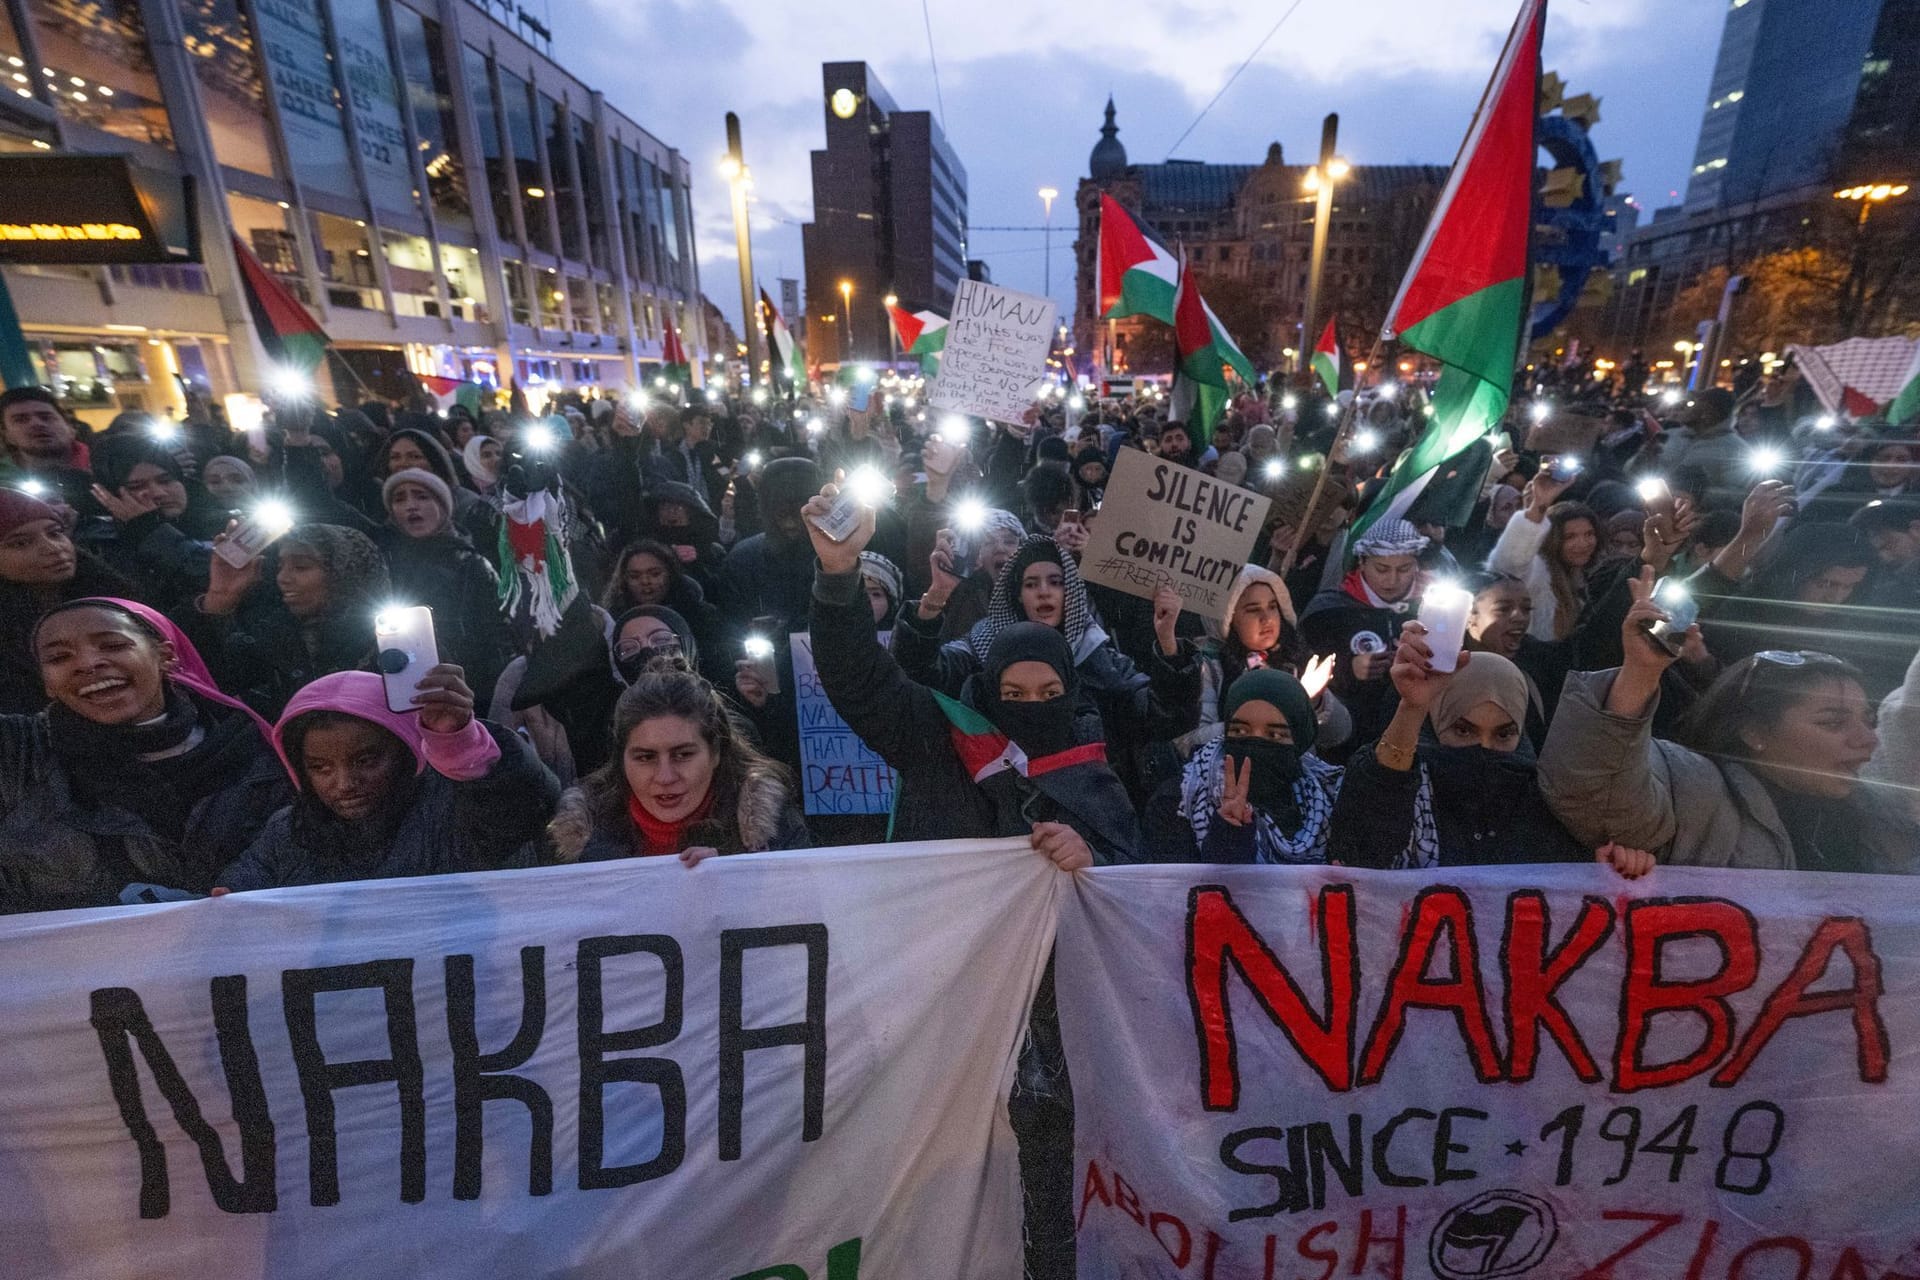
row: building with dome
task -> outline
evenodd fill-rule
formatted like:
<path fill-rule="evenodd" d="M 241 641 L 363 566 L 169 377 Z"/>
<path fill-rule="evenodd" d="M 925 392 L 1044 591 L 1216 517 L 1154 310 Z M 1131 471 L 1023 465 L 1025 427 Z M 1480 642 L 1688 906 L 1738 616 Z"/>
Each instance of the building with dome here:
<path fill-rule="evenodd" d="M 1172 368 L 1169 327 L 1142 317 L 1103 323 L 1096 315 L 1100 195 L 1111 194 L 1176 254 L 1184 247 L 1209 301 L 1254 363 L 1263 370 L 1290 368 L 1287 349 L 1299 350 L 1315 200 L 1304 187 L 1308 166 L 1286 163 L 1281 144 L 1274 141 L 1259 164 L 1218 164 L 1178 159 L 1146 164 L 1129 163 L 1111 96 L 1075 200 L 1079 223 L 1075 247 L 1076 274 L 1074 346 L 1114 373 L 1165 374 Z M 1337 188 L 1323 280 L 1323 311 L 1339 314 L 1343 333 L 1377 329 L 1449 172 L 1446 165 L 1356 165 Z"/>

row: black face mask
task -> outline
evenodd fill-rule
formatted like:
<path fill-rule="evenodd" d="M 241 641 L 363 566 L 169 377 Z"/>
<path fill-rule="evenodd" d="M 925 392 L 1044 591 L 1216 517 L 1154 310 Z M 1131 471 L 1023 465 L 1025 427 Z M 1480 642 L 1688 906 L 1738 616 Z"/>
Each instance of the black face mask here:
<path fill-rule="evenodd" d="M 1252 764 L 1248 799 L 1257 808 L 1278 818 L 1294 815 L 1293 787 L 1301 772 L 1301 751 L 1295 745 L 1248 737 L 1225 740 L 1222 753 L 1238 768 L 1244 761 Z"/>
<path fill-rule="evenodd" d="M 1458 804 L 1471 795 L 1483 811 L 1509 810 L 1521 801 L 1534 784 L 1536 764 L 1531 752 L 1501 752 L 1477 745 L 1468 747 L 1441 747 L 1423 754 L 1423 759 L 1438 793 Z"/>
<path fill-rule="evenodd" d="M 616 656 L 615 665 L 623 681 L 631 686 L 653 658 L 682 656 L 682 648 L 676 643 L 664 643 L 652 647 L 638 650 L 630 654 Z"/>
<path fill-rule="evenodd" d="M 1074 731 L 1074 702 L 1065 695 L 1042 702 L 1009 702 L 996 699 L 989 709 L 989 719 L 1032 759 L 1043 758 L 1069 749 L 1076 745 Z"/>

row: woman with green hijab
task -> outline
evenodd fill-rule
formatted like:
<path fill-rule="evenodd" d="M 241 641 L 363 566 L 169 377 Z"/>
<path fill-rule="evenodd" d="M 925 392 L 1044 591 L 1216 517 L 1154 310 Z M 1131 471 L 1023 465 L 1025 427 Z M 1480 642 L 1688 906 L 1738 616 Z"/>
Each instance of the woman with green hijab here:
<path fill-rule="evenodd" d="M 1319 731 L 1312 700 L 1297 678 L 1273 667 L 1250 669 L 1233 681 L 1220 705 L 1225 735 L 1208 740 L 1189 760 L 1180 778 L 1164 783 L 1148 803 L 1143 858 L 1148 861 L 1251 864 L 1324 864 L 1331 818 L 1343 771 L 1311 754 Z"/>

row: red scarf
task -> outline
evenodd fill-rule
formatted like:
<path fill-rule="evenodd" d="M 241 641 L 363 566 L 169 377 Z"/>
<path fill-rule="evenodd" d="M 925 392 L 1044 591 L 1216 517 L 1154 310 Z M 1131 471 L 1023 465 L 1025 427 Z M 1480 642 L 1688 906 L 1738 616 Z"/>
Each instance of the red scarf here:
<path fill-rule="evenodd" d="M 630 791 L 627 808 L 639 836 L 638 856 L 660 856 L 676 854 L 685 848 L 684 835 L 688 827 L 705 819 L 712 808 L 713 794 L 711 785 L 706 796 L 696 810 L 677 822 L 667 822 L 654 818 L 646 809 L 636 794 Z"/>

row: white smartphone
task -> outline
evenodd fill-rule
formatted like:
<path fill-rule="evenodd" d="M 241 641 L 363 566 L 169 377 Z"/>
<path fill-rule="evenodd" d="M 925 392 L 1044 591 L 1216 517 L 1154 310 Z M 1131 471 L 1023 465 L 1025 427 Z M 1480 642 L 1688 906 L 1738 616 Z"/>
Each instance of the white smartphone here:
<path fill-rule="evenodd" d="M 382 677 L 389 710 L 399 714 L 419 710 L 412 701 L 425 674 L 439 662 L 431 609 L 424 606 L 383 608 L 375 617 L 376 662 Z"/>
<path fill-rule="evenodd" d="M 292 524 L 273 515 L 256 512 L 241 519 L 231 535 L 214 545 L 213 552 L 235 569 L 243 568 L 263 554 L 266 548 L 289 530 Z"/>

